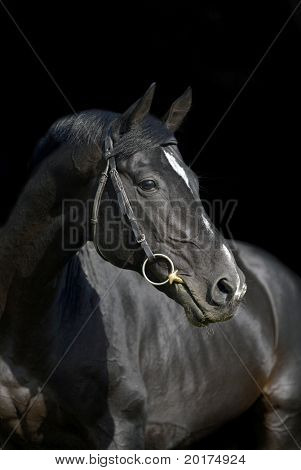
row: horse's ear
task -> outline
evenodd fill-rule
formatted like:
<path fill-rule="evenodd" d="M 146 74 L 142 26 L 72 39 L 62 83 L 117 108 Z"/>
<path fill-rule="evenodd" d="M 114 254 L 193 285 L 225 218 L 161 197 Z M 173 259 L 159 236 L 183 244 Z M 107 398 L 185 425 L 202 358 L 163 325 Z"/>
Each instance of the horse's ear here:
<path fill-rule="evenodd" d="M 175 132 L 180 126 L 191 107 L 192 101 L 192 90 L 189 86 L 184 93 L 177 99 L 173 102 L 169 110 L 163 118 L 163 121 L 169 130 Z"/>
<path fill-rule="evenodd" d="M 149 113 L 152 102 L 154 95 L 156 83 L 152 83 L 143 96 L 139 99 L 125 111 L 120 118 L 120 134 L 124 133 L 128 131 L 133 127 L 141 122 L 145 117 Z"/>

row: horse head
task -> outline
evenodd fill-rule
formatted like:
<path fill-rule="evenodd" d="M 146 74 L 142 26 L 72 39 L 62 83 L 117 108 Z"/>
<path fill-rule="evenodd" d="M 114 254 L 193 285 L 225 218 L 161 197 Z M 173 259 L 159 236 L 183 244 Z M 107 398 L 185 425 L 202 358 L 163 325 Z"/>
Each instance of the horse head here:
<path fill-rule="evenodd" d="M 112 145 L 110 157 L 113 153 L 117 172 L 124 195 L 118 196 L 118 184 L 109 178 L 105 188 L 97 216 L 100 221 L 97 242 L 108 261 L 119 267 L 130 269 L 143 273 L 147 280 L 183 306 L 190 322 L 197 326 L 203 326 L 211 322 L 225 321 L 233 315 L 246 290 L 245 278 L 238 266 L 227 243 L 213 225 L 204 210 L 199 195 L 199 179 L 183 160 L 174 134 L 177 130 L 191 107 L 191 88 L 187 89 L 185 93 L 173 103 L 163 120 L 157 119 L 149 114 L 155 88 L 153 84 L 142 97 L 123 114 L 112 117 L 103 136 L 110 134 Z M 155 256 L 148 262 L 137 235 L 133 236 L 133 226 L 125 209 L 122 217 L 119 197 L 128 199 L 139 228 L 151 251 Z"/>

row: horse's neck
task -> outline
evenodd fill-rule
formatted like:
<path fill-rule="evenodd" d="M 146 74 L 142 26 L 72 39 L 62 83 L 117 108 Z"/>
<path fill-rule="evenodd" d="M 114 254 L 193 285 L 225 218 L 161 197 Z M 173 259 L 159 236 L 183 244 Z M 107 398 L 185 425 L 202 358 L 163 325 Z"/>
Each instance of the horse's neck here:
<path fill-rule="evenodd" d="M 97 149 L 74 150 L 74 148 L 65 147 L 59 149 L 44 162 L 25 187 L 7 223 L 0 234 L 0 316 L 8 308 L 14 310 L 26 306 L 30 309 L 30 305 L 38 298 L 42 299 L 44 294 L 46 303 L 49 293 L 49 286 L 59 274 L 63 267 L 74 255 L 75 251 L 65 250 L 62 244 L 62 237 L 63 219 L 62 215 L 63 199 L 75 199 L 85 203 L 91 196 L 90 182 L 99 171 L 100 155 Z M 86 241 L 82 231 L 75 248 L 79 250 Z"/>

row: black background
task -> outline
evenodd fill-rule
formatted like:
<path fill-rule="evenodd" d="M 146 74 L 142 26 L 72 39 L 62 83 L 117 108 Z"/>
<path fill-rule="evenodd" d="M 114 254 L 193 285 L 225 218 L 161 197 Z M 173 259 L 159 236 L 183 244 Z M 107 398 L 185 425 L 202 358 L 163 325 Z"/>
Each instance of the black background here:
<path fill-rule="evenodd" d="M 153 80 L 159 84 L 153 108 L 154 114 L 163 115 L 171 102 L 190 84 L 193 89 L 193 109 L 178 135 L 182 153 L 188 164 L 200 149 L 279 31 L 297 2 L 293 0 L 224 2 L 211 1 L 183 2 L 179 5 L 162 2 L 160 6 L 153 2 L 128 3 L 80 2 L 9 2 L 6 6 L 76 111 L 94 107 L 122 111 L 141 95 Z M 274 253 L 295 270 L 301 272 L 299 264 L 299 190 L 301 183 L 299 164 L 300 87 L 301 81 L 301 14 L 299 10 L 278 39 L 219 127 L 201 153 L 193 168 L 201 176 L 202 196 L 206 199 L 238 199 L 238 205 L 231 223 L 233 237 L 257 244 Z M 5 221 L 27 177 L 26 165 L 37 140 L 58 117 L 70 113 L 70 107 L 1 5 L 1 16 L 1 181 L 0 185 L 1 223 Z"/>

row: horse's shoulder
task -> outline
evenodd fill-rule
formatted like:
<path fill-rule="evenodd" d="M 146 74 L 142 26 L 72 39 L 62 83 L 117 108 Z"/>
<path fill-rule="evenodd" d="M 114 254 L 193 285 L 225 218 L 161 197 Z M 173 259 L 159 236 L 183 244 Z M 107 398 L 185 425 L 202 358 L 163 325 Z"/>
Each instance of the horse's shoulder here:
<path fill-rule="evenodd" d="M 253 273 L 263 281 L 267 280 L 269 282 L 282 282 L 286 280 L 293 282 L 300 282 L 300 278 L 287 266 L 284 263 L 271 253 L 260 247 L 245 242 L 235 241 L 233 245 L 234 249 L 234 254 L 236 258 L 237 262 L 241 264 L 243 268 Z"/>
<path fill-rule="evenodd" d="M 262 288 L 268 296 L 273 314 L 276 330 L 276 344 L 281 345 L 282 354 L 296 354 L 301 355 L 301 343 L 300 339 L 301 317 L 300 307 L 301 303 L 301 281 L 298 276 L 273 255 L 260 248 L 244 243 L 238 242 L 236 256 L 242 267 L 250 278 L 252 283 Z M 253 297 L 257 291 L 257 289 L 250 285 Z"/>
<path fill-rule="evenodd" d="M 287 310 L 291 310 L 300 311 L 300 301 L 301 281 L 300 277 L 281 261 L 271 254 L 259 247 L 242 242 L 237 242 L 235 253 L 236 259 L 241 268 L 251 280 L 251 282 L 261 286 L 269 296 L 273 309 L 277 311 L 279 318 L 279 313 L 282 312 L 286 315 Z"/>

